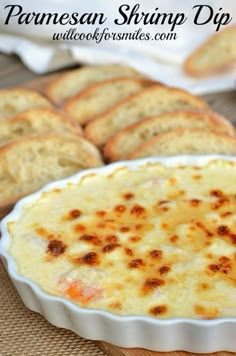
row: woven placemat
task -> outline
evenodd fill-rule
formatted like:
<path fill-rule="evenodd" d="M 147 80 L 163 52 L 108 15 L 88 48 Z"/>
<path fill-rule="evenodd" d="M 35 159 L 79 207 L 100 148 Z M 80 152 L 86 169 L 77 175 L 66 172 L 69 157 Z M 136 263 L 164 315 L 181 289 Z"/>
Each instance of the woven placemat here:
<path fill-rule="evenodd" d="M 1 262 L 0 263 L 0 356 L 75 356 L 79 355 L 90 356 L 105 356 L 105 353 L 98 348 L 92 341 L 86 340 L 80 337 L 73 332 L 55 327 L 47 322 L 42 316 L 27 309 L 23 304 L 12 284 Z"/>

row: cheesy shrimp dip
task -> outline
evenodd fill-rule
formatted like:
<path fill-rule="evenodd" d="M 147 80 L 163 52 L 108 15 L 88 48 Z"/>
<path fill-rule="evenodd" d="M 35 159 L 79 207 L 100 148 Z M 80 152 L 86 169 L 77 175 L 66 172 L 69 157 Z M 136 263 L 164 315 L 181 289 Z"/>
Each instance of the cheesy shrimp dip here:
<path fill-rule="evenodd" d="M 19 219 L 8 224 L 8 228 L 12 238 L 10 248 L 10 253 L 16 262 L 19 273 L 37 283 L 46 293 L 65 298 L 84 308 L 95 308 L 122 315 L 146 315 L 159 318 L 188 317 L 206 319 L 229 316 L 236 316 L 236 163 L 217 159 L 204 166 L 191 166 L 167 167 L 159 163 L 148 163 L 133 169 L 126 167 L 115 168 L 111 174 L 105 174 L 98 170 L 94 173 L 83 176 L 78 183 L 67 183 L 59 189 L 53 189 L 43 192 L 38 199 L 25 205 Z"/>

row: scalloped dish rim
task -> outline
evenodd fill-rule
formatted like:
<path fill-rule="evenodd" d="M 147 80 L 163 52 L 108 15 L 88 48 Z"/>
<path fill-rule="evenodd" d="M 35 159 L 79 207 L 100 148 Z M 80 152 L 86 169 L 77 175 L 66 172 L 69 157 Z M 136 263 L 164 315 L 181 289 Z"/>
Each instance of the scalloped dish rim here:
<path fill-rule="evenodd" d="M 24 206 L 34 202 L 40 197 L 42 193 L 57 188 L 63 188 L 69 183 L 77 183 L 84 177 L 92 173 L 106 175 L 111 173 L 117 169 L 123 167 L 128 167 L 132 170 L 143 165 L 159 163 L 169 167 L 173 167 L 182 165 L 193 166 L 191 165 L 203 166 L 214 160 L 222 160 L 236 162 L 236 156 L 212 155 L 198 156 L 184 155 L 180 155 L 182 156 L 145 158 L 131 161 L 123 161 L 112 163 L 102 167 L 87 169 L 80 172 L 70 177 L 52 182 L 48 184 L 36 192 L 25 197 L 19 200 L 13 209 L 0 223 L 0 228 L 2 235 L 0 242 L 0 256 L 5 267 L 14 285 L 15 285 L 25 304 L 27 304 L 26 299 L 30 298 L 29 293 L 33 293 L 34 297 L 41 303 L 38 308 L 27 305 L 27 307 L 44 315 L 46 319 L 55 325 L 69 329 L 84 337 L 88 338 L 95 339 L 92 335 L 83 335 L 77 326 L 68 327 L 67 323 L 60 323 L 53 322 L 51 317 L 47 317 L 47 302 L 59 302 L 65 311 L 71 312 L 77 317 L 82 316 L 95 317 L 100 316 L 111 322 L 119 322 L 124 329 L 127 322 L 146 323 L 155 328 L 172 326 L 177 325 L 189 325 L 203 328 L 204 332 L 211 327 L 229 323 L 235 325 L 235 335 L 236 333 L 236 317 L 225 317 L 206 320 L 201 320 L 193 318 L 181 318 L 159 319 L 150 316 L 134 315 L 117 315 L 105 310 L 87 308 L 83 308 L 65 298 L 51 295 L 41 289 L 39 285 L 28 278 L 18 274 L 16 264 L 13 258 L 7 250 L 11 240 L 11 236 L 7 227 L 8 223 L 20 219 Z M 236 342 L 228 348 L 225 346 L 218 346 L 214 347 L 209 345 L 204 348 L 204 345 L 191 347 L 191 339 L 190 343 L 183 347 L 183 351 L 206 353 L 220 351 L 236 351 Z M 168 341 L 162 340 L 159 347 L 151 345 L 147 347 L 143 344 L 142 340 L 137 340 L 136 344 L 130 346 L 124 341 L 113 342 L 115 345 L 125 347 L 143 347 L 151 350 L 160 351 L 174 351 L 178 349 L 173 344 L 168 346 Z M 103 335 L 99 340 L 112 342 L 114 335 L 107 337 Z M 25 291 L 27 285 L 30 291 Z M 25 292 L 27 296 L 25 300 L 24 296 Z M 136 338 L 140 338 L 139 334 Z"/>

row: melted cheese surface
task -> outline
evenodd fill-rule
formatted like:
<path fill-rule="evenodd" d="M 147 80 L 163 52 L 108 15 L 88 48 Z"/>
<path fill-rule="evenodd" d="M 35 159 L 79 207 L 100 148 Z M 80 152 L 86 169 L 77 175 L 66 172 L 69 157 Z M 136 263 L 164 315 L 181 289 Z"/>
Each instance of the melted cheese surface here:
<path fill-rule="evenodd" d="M 147 315 L 160 318 L 189 317 L 206 319 L 227 316 L 236 316 L 236 164 L 220 160 L 216 160 L 203 167 L 188 167 L 168 168 L 158 164 L 148 164 L 133 170 L 123 167 L 108 176 L 93 174 L 84 177 L 79 184 L 68 184 L 65 188 L 43 193 L 38 200 L 24 207 L 20 220 L 9 224 L 9 228 L 12 238 L 10 253 L 15 259 L 20 274 L 33 280 L 47 293 L 63 297 L 86 308 L 96 308 L 123 315 Z"/>

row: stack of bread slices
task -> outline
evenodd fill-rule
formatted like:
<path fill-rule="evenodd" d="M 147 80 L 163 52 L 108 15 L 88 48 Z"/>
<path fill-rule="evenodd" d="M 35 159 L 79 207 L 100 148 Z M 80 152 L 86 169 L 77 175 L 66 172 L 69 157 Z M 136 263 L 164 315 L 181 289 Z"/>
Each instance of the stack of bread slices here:
<path fill-rule="evenodd" d="M 208 105 L 200 98 L 180 89 L 165 86 L 150 79 L 128 67 L 117 65 L 100 67 L 84 67 L 59 74 L 56 79 L 50 81 L 43 94 L 24 89 L 16 89 L 0 90 L 0 211 L 5 212 L 5 208 L 16 202 L 19 198 L 39 189 L 45 184 L 54 180 L 66 177 L 86 168 L 100 166 L 107 162 L 151 156 L 165 156 L 183 154 L 236 154 L 236 141 L 234 128 L 226 118 L 212 111 Z"/>
<path fill-rule="evenodd" d="M 46 96 L 83 127 L 83 135 L 101 151 L 105 162 L 109 162 L 149 156 L 165 156 L 183 154 L 223 154 L 234 155 L 236 151 L 236 141 L 234 128 L 230 122 L 220 114 L 213 112 L 204 100 L 183 90 L 166 86 L 149 79 L 129 68 L 124 68 L 125 77 L 120 67 L 116 66 L 100 68 L 93 67 L 80 69 L 62 75 L 50 84 L 46 90 Z"/>
<path fill-rule="evenodd" d="M 34 91 L 22 89 L 10 89 L 8 90 L 0 90 L 0 113 L 1 117 L 0 124 L 0 215 L 4 215 L 19 198 L 37 190 L 51 181 L 69 176 L 83 169 L 102 165 L 103 161 L 100 152 L 93 144 L 83 137 L 82 130 L 79 124 L 61 112 L 53 106 L 51 102 L 42 95 Z"/>

